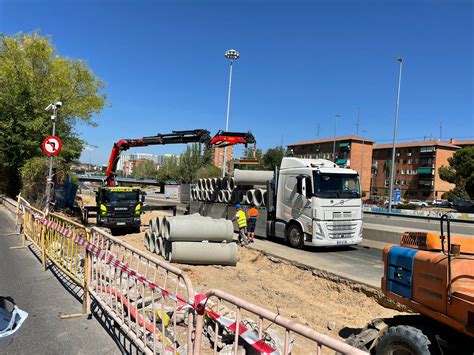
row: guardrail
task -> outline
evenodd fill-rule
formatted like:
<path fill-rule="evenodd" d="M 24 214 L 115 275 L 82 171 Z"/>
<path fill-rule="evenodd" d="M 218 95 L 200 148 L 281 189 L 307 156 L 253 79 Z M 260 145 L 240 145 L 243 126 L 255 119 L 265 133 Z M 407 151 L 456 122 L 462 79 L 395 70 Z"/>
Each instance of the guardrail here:
<path fill-rule="evenodd" d="M 363 354 L 360 350 L 253 304 L 219 290 L 211 290 L 204 294 L 195 294 L 191 281 L 183 271 L 163 261 L 157 259 L 127 244 L 96 227 L 89 229 L 73 221 L 54 213 L 47 215 L 19 199 L 20 204 L 12 203 L 18 216 L 17 221 L 22 222 L 24 237 L 31 241 L 40 252 L 44 271 L 48 259 L 84 289 L 83 304 L 83 313 L 89 315 L 93 298 L 145 354 L 164 353 L 183 353 L 199 355 L 203 349 L 206 354 L 209 349 L 204 349 L 203 334 L 209 336 L 215 354 L 225 338 L 232 337 L 233 353 L 237 353 L 240 343 L 250 350 L 262 353 L 285 354 L 295 352 L 320 354 L 324 346 L 343 354 Z"/>
<path fill-rule="evenodd" d="M 363 207 L 363 214 L 374 215 L 380 215 L 394 217 L 402 217 L 425 220 L 434 220 L 439 222 L 441 215 L 445 214 L 446 212 L 434 212 L 411 210 L 392 210 L 392 214 L 382 208 L 375 210 L 368 209 L 367 207 Z M 452 222 L 461 223 L 474 224 L 474 214 L 454 212 L 447 212 L 451 219 L 452 217 Z M 436 213 L 436 215 L 425 215 L 421 213 Z M 463 216 L 467 218 L 459 218 Z"/>
<path fill-rule="evenodd" d="M 218 347 L 224 343 L 224 338 L 232 337 L 232 354 L 239 354 L 239 335 L 246 342 L 244 347 L 245 353 L 250 352 L 284 354 L 298 353 L 313 354 L 322 354 L 323 346 L 342 354 L 366 354 L 366 353 L 349 345 L 290 320 L 276 313 L 272 312 L 220 290 L 213 289 L 204 294 L 208 304 L 206 310 L 197 317 L 195 354 L 198 354 L 202 343 L 202 334 L 207 333 L 213 345 L 213 353 L 217 355 Z M 213 328 L 209 323 L 204 330 L 204 321 L 205 317 L 215 324 Z M 228 316 L 221 316 L 225 312 Z M 251 318 L 258 318 L 257 322 Z M 213 302 L 211 298 L 218 299 Z"/>
<path fill-rule="evenodd" d="M 87 252 L 90 265 L 87 288 L 96 301 L 108 312 L 121 328 L 129 334 L 145 353 L 168 352 L 181 352 L 183 348 L 188 354 L 192 354 L 193 314 L 188 308 L 184 308 L 181 300 L 194 300 L 194 293 L 192 283 L 183 271 L 167 263 L 154 258 L 95 227 L 91 231 L 91 244 L 101 249 L 99 253 Z M 172 295 L 177 297 L 169 297 L 169 293 L 164 293 L 160 290 L 173 290 Z M 150 284 L 161 285 L 160 289 L 150 287 Z"/>

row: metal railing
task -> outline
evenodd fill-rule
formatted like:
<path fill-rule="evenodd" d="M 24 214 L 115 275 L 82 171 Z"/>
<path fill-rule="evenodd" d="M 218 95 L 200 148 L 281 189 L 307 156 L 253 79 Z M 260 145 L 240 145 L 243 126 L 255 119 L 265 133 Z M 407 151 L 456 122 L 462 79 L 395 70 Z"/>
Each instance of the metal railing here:
<path fill-rule="evenodd" d="M 214 289 L 206 292 L 207 304 L 206 311 L 197 317 L 195 346 L 194 353 L 199 355 L 202 345 L 202 335 L 206 334 L 213 345 L 213 353 L 217 354 L 219 349 L 226 344 L 232 343 L 232 354 L 238 354 L 239 345 L 243 346 L 246 352 L 251 349 L 255 351 L 274 352 L 280 354 L 322 354 L 323 346 L 342 354 L 367 354 L 343 342 L 318 332 L 275 313 L 220 290 Z M 239 334 L 246 342 L 239 341 Z M 224 318 L 223 322 L 218 318 Z M 204 326 L 205 320 L 207 324 Z"/>
<path fill-rule="evenodd" d="M 109 313 L 116 322 L 140 347 L 146 353 L 185 353 L 192 354 L 193 313 L 181 300 L 194 300 L 194 293 L 192 283 L 183 271 L 167 263 L 154 258 L 97 228 L 92 228 L 90 236 L 92 244 L 101 251 L 94 253 L 86 253 L 90 264 L 87 288 L 96 301 Z M 159 285 L 159 287 L 150 287 L 150 285 Z M 160 289 L 168 291 L 162 293 Z"/>

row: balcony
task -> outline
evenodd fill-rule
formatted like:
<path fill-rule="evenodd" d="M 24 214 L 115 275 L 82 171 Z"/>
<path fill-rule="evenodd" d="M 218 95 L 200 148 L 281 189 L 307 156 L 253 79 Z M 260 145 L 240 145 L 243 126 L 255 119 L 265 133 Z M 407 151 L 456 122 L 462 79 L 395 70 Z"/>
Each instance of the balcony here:
<path fill-rule="evenodd" d="M 421 167 L 417 169 L 417 173 L 418 175 L 427 176 L 433 176 L 434 174 L 434 168 L 430 167 Z"/>
<path fill-rule="evenodd" d="M 339 150 L 343 151 L 347 151 L 350 150 L 350 143 L 346 142 L 341 142 L 343 143 L 339 143 Z"/>
<path fill-rule="evenodd" d="M 433 190 L 433 186 L 434 184 L 432 180 L 419 180 L 418 183 L 418 187 L 422 189 L 428 189 Z"/>

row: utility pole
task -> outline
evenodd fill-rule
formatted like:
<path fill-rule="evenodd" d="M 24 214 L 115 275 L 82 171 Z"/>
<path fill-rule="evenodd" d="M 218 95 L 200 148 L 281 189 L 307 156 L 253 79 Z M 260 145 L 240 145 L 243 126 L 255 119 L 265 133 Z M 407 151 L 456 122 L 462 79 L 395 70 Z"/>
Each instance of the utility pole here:
<path fill-rule="evenodd" d="M 444 122 L 440 121 L 440 141 L 442 141 L 442 127 L 443 129 L 442 124 Z"/>
<path fill-rule="evenodd" d="M 399 62 L 399 69 L 398 84 L 396 104 L 394 127 L 393 143 L 392 150 L 392 161 L 390 181 L 389 199 L 388 204 L 388 211 L 390 214 L 392 209 L 393 189 L 394 182 L 395 166 L 396 141 L 398 121 L 399 108 L 400 96 L 401 80 L 402 76 L 403 60 L 400 56 L 395 59 Z"/>
<path fill-rule="evenodd" d="M 50 206 L 52 205 L 52 201 L 53 183 L 52 173 L 53 165 L 53 157 L 54 156 L 50 155 L 49 162 L 49 168 L 47 180 L 46 185 L 46 214 L 48 214 L 50 210 Z M 45 110 L 52 113 L 51 117 L 52 123 L 52 136 L 55 136 L 56 130 L 56 125 L 57 111 L 62 105 L 62 101 L 56 101 L 58 102 L 52 103 L 45 108 Z"/>
<path fill-rule="evenodd" d="M 334 134 L 333 147 L 332 158 L 335 163 L 335 155 L 336 137 L 336 125 L 337 119 L 341 117 L 339 114 L 335 114 L 337 115 L 334 115 Z"/>
<path fill-rule="evenodd" d="M 362 144 L 361 161 L 361 172 L 360 176 L 361 186 L 361 196 L 363 192 L 363 187 L 364 161 L 364 145 L 365 141 L 364 136 L 367 131 L 363 130 L 362 133 Z M 369 194 L 370 196 L 370 191 Z"/>
<path fill-rule="evenodd" d="M 319 140 L 320 136 L 320 123 L 318 123 L 317 128 L 317 137 Z"/>
<path fill-rule="evenodd" d="M 233 62 L 239 59 L 240 55 L 236 50 L 232 49 L 229 49 L 225 54 L 225 58 L 227 58 L 230 62 L 230 72 L 229 76 L 228 95 L 227 103 L 226 126 L 226 131 L 230 130 L 229 129 L 229 124 L 230 106 L 231 92 L 232 74 Z M 223 165 L 222 170 L 222 175 L 224 178 L 226 170 L 227 151 L 227 147 L 224 147 Z"/>

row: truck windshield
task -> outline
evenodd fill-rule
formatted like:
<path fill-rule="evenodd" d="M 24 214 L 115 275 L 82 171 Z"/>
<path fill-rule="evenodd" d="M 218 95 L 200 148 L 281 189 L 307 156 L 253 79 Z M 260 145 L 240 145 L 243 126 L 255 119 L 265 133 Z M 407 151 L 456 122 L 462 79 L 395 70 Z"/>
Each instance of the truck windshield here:
<path fill-rule="evenodd" d="M 104 197 L 103 201 L 106 203 L 125 201 L 138 201 L 139 197 L 138 191 L 123 191 L 117 192 L 119 191 L 113 191 L 103 190 Z"/>
<path fill-rule="evenodd" d="M 313 195 L 316 197 L 327 198 L 360 198 L 360 189 L 358 176 L 354 174 L 329 174 L 314 172 L 314 191 Z"/>

